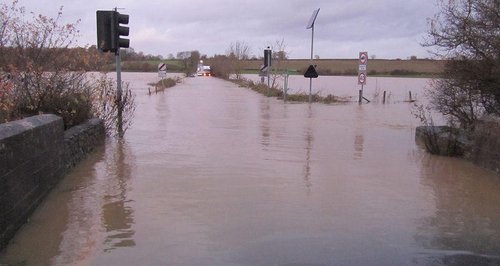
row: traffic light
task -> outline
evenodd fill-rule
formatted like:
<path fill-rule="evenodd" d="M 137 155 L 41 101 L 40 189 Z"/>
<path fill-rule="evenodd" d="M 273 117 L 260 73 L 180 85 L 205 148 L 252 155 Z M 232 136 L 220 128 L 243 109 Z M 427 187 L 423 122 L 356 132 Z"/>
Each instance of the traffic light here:
<path fill-rule="evenodd" d="M 266 47 L 268 48 L 264 50 L 264 66 L 267 67 L 271 67 L 272 49 L 271 51 L 270 47 Z"/>
<path fill-rule="evenodd" d="M 123 36 L 128 36 L 129 34 L 129 27 L 121 26 L 120 24 L 128 25 L 129 21 L 129 15 L 121 14 L 115 11 L 114 14 L 114 27 L 113 29 L 114 37 L 116 45 L 116 49 L 125 48 L 129 48 L 130 40 L 121 38 Z"/>
<path fill-rule="evenodd" d="M 97 19 L 97 39 L 98 49 L 104 52 L 117 52 L 121 48 L 128 48 L 130 43 L 129 39 L 124 39 L 120 37 L 129 35 L 129 28 L 119 24 L 128 24 L 129 20 L 129 16 L 115 11 L 96 11 Z"/>
<path fill-rule="evenodd" d="M 114 44 L 112 31 L 113 19 L 113 15 L 114 11 L 96 11 L 97 23 L 97 45 L 98 49 L 104 52 L 112 51 L 116 51 L 116 45 Z"/>

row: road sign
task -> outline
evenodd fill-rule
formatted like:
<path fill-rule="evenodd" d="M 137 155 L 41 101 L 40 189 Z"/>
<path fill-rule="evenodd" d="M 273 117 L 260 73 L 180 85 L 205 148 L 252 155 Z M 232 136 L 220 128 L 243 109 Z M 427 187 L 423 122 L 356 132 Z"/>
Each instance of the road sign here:
<path fill-rule="evenodd" d="M 366 85 L 367 75 L 367 68 L 368 54 L 365 50 L 365 52 L 359 52 L 359 56 L 358 75 L 358 84 L 361 85 Z"/>
<path fill-rule="evenodd" d="M 158 66 L 158 71 L 166 71 L 166 64 L 164 63 L 160 63 Z"/>
<path fill-rule="evenodd" d="M 272 62 L 272 49 L 271 51 L 270 47 L 266 47 L 268 48 L 264 50 L 264 64 L 266 67 L 270 67 Z"/>
<path fill-rule="evenodd" d="M 269 68 L 270 67 L 263 65 L 265 64 L 261 64 L 259 70 L 259 76 L 261 77 L 265 77 L 267 76 L 267 72 Z"/>
<path fill-rule="evenodd" d="M 368 60 L 368 56 L 367 52 L 359 52 L 359 65 L 366 65 Z"/>
<path fill-rule="evenodd" d="M 366 85 L 366 74 L 362 72 L 358 74 L 358 85 Z"/>
<path fill-rule="evenodd" d="M 158 76 L 164 78 L 162 77 L 166 77 L 166 72 L 167 68 L 165 63 L 159 63 L 158 66 Z"/>
<path fill-rule="evenodd" d="M 309 78 L 317 78 L 318 76 L 318 74 L 313 65 L 310 65 L 306 71 L 304 75 L 304 77 Z"/>

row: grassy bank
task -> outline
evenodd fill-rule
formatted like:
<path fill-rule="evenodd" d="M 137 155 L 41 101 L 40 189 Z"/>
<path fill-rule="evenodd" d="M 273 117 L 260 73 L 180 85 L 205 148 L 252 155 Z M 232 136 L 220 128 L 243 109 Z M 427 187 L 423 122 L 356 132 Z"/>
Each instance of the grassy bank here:
<path fill-rule="evenodd" d="M 284 99 L 284 95 L 282 90 L 273 87 L 269 87 L 265 84 L 261 83 L 257 83 L 250 80 L 244 79 L 230 79 L 228 80 L 242 87 L 248 88 L 261 94 L 268 97 L 276 97 L 279 99 Z M 312 102 L 322 103 L 326 104 L 341 103 L 346 103 L 350 101 L 346 98 L 339 97 L 332 94 L 328 94 L 327 96 L 322 96 L 317 93 L 312 95 Z M 290 102 L 309 102 L 309 95 L 304 93 L 299 94 L 287 94 L 286 100 Z"/>

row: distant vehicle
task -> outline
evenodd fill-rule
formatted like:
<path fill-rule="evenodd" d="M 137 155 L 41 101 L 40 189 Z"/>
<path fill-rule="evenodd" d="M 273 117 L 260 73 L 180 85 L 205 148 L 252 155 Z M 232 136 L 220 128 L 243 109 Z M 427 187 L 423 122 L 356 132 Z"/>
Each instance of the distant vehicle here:
<path fill-rule="evenodd" d="M 211 70 L 210 66 L 202 65 L 200 64 L 198 67 L 197 71 L 197 75 L 200 76 L 212 76 Z"/>

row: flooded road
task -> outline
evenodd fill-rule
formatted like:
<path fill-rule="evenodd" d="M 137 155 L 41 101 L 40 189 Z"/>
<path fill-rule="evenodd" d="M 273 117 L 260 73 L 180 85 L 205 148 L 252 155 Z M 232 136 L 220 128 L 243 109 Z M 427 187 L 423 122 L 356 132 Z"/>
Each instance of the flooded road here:
<path fill-rule="evenodd" d="M 398 265 L 500 264 L 500 177 L 462 160 L 428 155 L 414 142 L 414 130 L 418 123 L 410 113 L 411 106 L 406 103 L 356 105 L 286 104 L 215 78 L 188 78 L 181 84 L 164 92 L 148 96 L 146 83 L 155 80 L 156 74 L 125 73 L 124 77 L 137 94 L 137 110 L 133 125 L 122 142 L 111 140 L 74 169 L 49 196 L 0 257 L 1 263 L 31 265 Z"/>

